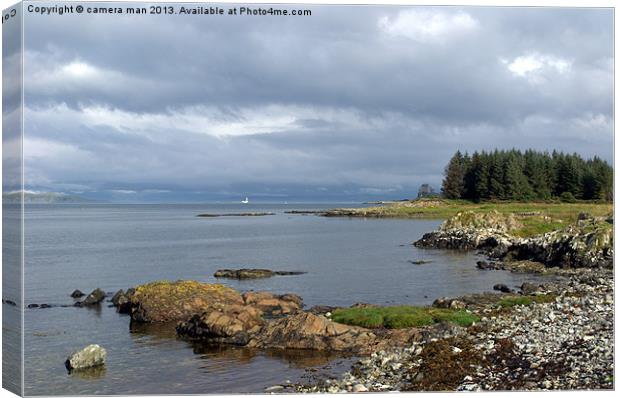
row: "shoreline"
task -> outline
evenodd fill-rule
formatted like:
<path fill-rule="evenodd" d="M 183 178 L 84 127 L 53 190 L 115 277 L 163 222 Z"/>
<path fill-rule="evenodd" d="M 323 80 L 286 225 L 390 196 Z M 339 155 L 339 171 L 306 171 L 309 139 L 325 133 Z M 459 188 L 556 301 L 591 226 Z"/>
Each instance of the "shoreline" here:
<path fill-rule="evenodd" d="M 409 391 L 526 389 L 613 388 L 613 380 L 606 378 L 613 341 L 606 319 L 613 317 L 613 273 L 607 260 L 613 257 L 613 241 L 603 237 L 613 231 L 613 218 L 578 214 L 576 223 L 542 236 L 568 238 L 569 245 L 555 245 L 556 240 L 536 237 L 521 238 L 514 235 L 532 216 L 545 221 L 545 214 L 505 214 L 490 209 L 480 213 L 464 211 L 446 220 L 438 230 L 426 233 L 419 241 L 424 248 L 476 251 L 487 256 L 488 260 L 470 264 L 481 272 L 493 272 L 498 269 L 516 272 L 553 274 L 562 279 L 539 285 L 525 283 L 516 291 L 505 285 L 493 286 L 500 292 L 477 294 L 451 298 L 439 297 L 418 316 L 452 315 L 460 311 L 475 316 L 473 324 L 459 326 L 440 317 L 433 318 L 431 324 L 395 327 L 389 325 L 362 327 L 333 317 L 336 310 L 390 308 L 371 304 L 357 304 L 350 307 L 332 307 L 303 309 L 302 298 L 294 294 L 275 295 L 267 292 L 240 292 L 208 283 L 188 281 L 178 289 L 169 287 L 179 282 L 157 282 L 136 286 L 142 297 L 135 292 L 118 292 L 113 300 L 118 312 L 129 314 L 134 322 L 172 322 L 176 324 L 176 337 L 205 343 L 264 349 L 304 349 L 308 352 L 336 352 L 363 356 L 344 377 L 317 379 L 312 383 L 269 387 L 265 392 Z M 527 347 L 553 346 L 557 341 L 546 341 L 543 333 L 534 341 L 519 342 L 520 336 L 527 335 L 529 322 L 564 331 L 571 323 L 568 317 L 580 319 L 587 326 L 576 332 L 566 332 L 567 339 L 579 339 L 560 359 L 556 354 L 561 351 L 542 352 L 543 364 L 531 360 Z M 563 378 L 551 370 L 560 360 L 576 362 L 582 374 L 591 374 L 588 379 Z M 518 358 L 520 366 L 489 380 L 479 375 L 488 373 L 500 374 L 499 365 L 490 359 L 497 352 L 511 358 Z M 438 375 L 447 373 L 431 367 L 433 363 L 449 364 L 456 369 L 463 360 L 479 369 L 474 373 L 452 370 L 448 374 L 459 375 L 457 380 Z M 522 251 L 523 242 L 528 242 L 530 251 L 521 252 L 526 258 L 543 248 L 553 261 L 546 262 L 545 257 L 523 259 L 516 255 L 507 256 L 515 247 Z M 232 275 L 244 271 L 289 275 L 289 271 L 222 269 Z M 595 363 L 581 360 L 592 350 L 602 353 Z M 605 344 L 597 346 L 588 345 L 598 334 L 607 340 Z M 564 250 L 578 241 L 579 251 Z M 522 330 L 523 334 L 509 334 L 510 330 Z M 205 297 L 198 297 L 193 292 L 205 292 Z M 531 369 L 544 369 L 542 376 Z M 485 339 L 494 344 L 479 345 Z M 557 258 L 566 268 L 558 268 Z M 591 240 L 597 244 L 588 248 Z"/>
<path fill-rule="evenodd" d="M 506 307 L 493 303 L 469 306 L 482 320 L 469 329 L 451 329 L 444 336 L 428 338 L 409 347 L 373 353 L 370 357 L 357 361 L 349 372 L 337 379 L 327 379 L 313 385 L 294 385 L 295 392 L 318 392 L 461 391 L 585 389 L 610 389 L 614 388 L 613 375 L 613 271 L 580 269 L 561 272 L 567 279 L 561 282 L 552 282 L 536 292 L 538 296 L 553 294 L 553 301 L 527 304 L 512 304 Z M 459 302 L 464 298 L 453 298 Z"/>
<path fill-rule="evenodd" d="M 360 360 L 340 378 L 324 380 L 314 384 L 293 386 L 295 392 L 330 392 L 446 391 L 589 389 L 613 389 L 614 341 L 613 327 L 614 305 L 613 240 L 613 215 L 595 216 L 581 212 L 575 215 L 576 221 L 557 226 L 547 232 L 520 239 L 514 232 L 524 228 L 523 218 L 535 216 L 552 225 L 554 220 L 542 212 L 501 213 L 494 209 L 482 212 L 461 210 L 445 221 L 437 231 L 427 233 L 413 244 L 418 247 L 446 250 L 478 250 L 487 255 L 489 261 L 479 261 L 476 267 L 485 273 L 500 269 L 514 272 L 555 274 L 565 279 L 538 286 L 524 283 L 518 295 L 505 285 L 493 286 L 497 290 L 506 291 L 504 298 L 479 295 L 438 299 L 432 306 L 464 308 L 480 318 L 480 323 L 466 329 L 452 329 L 444 335 L 427 338 L 408 347 L 376 352 L 368 358 Z M 365 209 L 335 209 L 332 214 L 359 217 L 384 217 L 384 208 Z M 427 201 L 423 206 L 442 206 L 436 201 Z M 403 207 L 396 204 L 397 210 L 386 216 L 391 217 Z M 409 215 L 419 213 L 408 211 Z"/>

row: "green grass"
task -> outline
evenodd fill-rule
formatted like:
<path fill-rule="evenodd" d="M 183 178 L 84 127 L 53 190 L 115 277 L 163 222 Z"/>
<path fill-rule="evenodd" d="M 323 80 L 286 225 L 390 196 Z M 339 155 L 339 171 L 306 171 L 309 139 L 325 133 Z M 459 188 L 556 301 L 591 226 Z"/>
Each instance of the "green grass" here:
<path fill-rule="evenodd" d="M 520 305 L 526 306 L 535 303 L 547 303 L 555 301 L 556 296 L 552 294 L 543 294 L 545 295 L 529 296 L 511 296 L 505 297 L 498 301 L 498 305 L 504 308 L 507 308 L 515 306 Z"/>
<path fill-rule="evenodd" d="M 339 309 L 333 312 L 332 319 L 334 321 L 340 323 L 368 328 L 376 328 L 383 327 L 391 329 L 426 326 L 443 321 L 451 322 L 461 326 L 469 326 L 478 321 L 477 317 L 463 310 L 441 309 L 429 307 L 401 306 L 393 306 L 389 307 L 357 308 Z"/>
<path fill-rule="evenodd" d="M 579 201 L 575 203 L 562 203 L 557 201 L 541 202 L 482 202 L 478 203 L 462 200 L 432 199 L 422 199 L 413 201 L 356 209 L 356 215 L 363 217 L 382 217 L 405 218 L 438 219 L 446 219 L 464 211 L 486 212 L 497 211 L 504 214 L 511 213 L 515 214 L 523 227 L 510 232 L 516 236 L 525 237 L 537 235 L 559 229 L 577 221 L 579 213 L 584 212 L 596 216 L 606 216 L 612 213 L 614 204 L 586 201 Z"/>

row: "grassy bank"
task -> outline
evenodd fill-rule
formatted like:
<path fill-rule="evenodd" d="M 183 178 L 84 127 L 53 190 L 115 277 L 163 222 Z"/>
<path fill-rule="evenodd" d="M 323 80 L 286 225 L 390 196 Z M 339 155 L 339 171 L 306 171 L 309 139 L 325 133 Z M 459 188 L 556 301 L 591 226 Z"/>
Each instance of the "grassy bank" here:
<path fill-rule="evenodd" d="M 454 323 L 461 326 L 470 326 L 479 319 L 470 313 L 461 310 L 443 309 L 428 307 L 402 306 L 392 306 L 390 307 L 350 308 L 335 310 L 332 316 L 333 321 L 340 323 L 368 328 L 377 328 L 382 327 L 393 329 L 427 326 L 439 322 L 445 321 Z"/>
<path fill-rule="evenodd" d="M 462 211 L 486 212 L 497 211 L 504 214 L 513 213 L 524 226 L 512 232 L 516 235 L 523 237 L 531 236 L 555 230 L 577 221 L 579 214 L 584 212 L 594 216 L 608 216 L 613 212 L 613 205 L 609 203 L 583 202 L 572 203 L 550 202 L 485 202 L 477 203 L 461 200 L 431 199 L 425 199 L 357 209 L 338 209 L 326 214 L 334 216 L 375 217 L 436 219 L 446 219 Z"/>

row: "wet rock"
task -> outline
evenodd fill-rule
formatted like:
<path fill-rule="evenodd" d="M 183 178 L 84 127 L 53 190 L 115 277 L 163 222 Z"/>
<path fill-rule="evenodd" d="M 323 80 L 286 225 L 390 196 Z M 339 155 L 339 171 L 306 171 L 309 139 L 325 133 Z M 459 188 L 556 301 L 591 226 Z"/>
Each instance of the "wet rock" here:
<path fill-rule="evenodd" d="M 125 293 L 123 289 L 120 289 L 114 294 L 110 300 L 113 305 L 117 307 L 118 303 L 119 298 L 125 295 Z"/>
<path fill-rule="evenodd" d="M 497 284 L 493 286 L 493 290 L 499 291 L 504 293 L 508 293 L 512 292 L 512 288 L 511 290 L 507 285 L 503 284 Z"/>
<path fill-rule="evenodd" d="M 132 287 L 126 291 L 121 290 L 117 291 L 111 299 L 112 304 L 116 307 L 118 313 L 131 314 L 131 296 L 135 291 Z"/>
<path fill-rule="evenodd" d="M 493 261 L 478 261 L 476 264 L 478 269 L 487 270 L 499 270 L 504 269 L 504 264 Z"/>
<path fill-rule="evenodd" d="M 131 314 L 132 305 L 131 302 L 130 296 L 125 295 L 121 295 L 117 300 L 116 308 L 118 313 L 127 314 Z"/>
<path fill-rule="evenodd" d="M 432 263 L 432 261 L 428 260 L 409 260 L 410 263 L 416 265 L 422 265 Z"/>
<path fill-rule="evenodd" d="M 105 349 L 96 344 L 92 344 L 80 350 L 75 352 L 70 355 L 65 362 L 65 366 L 69 371 L 89 368 L 104 365 L 105 363 L 107 354 Z"/>
<path fill-rule="evenodd" d="M 28 309 L 39 308 L 39 304 L 28 304 L 27 307 Z"/>
<path fill-rule="evenodd" d="M 73 291 L 70 296 L 73 298 L 80 298 L 86 295 L 84 293 L 78 289 L 77 289 Z"/>
<path fill-rule="evenodd" d="M 267 393 L 282 392 L 285 388 L 284 386 L 278 385 L 273 385 L 275 386 L 271 386 L 264 389 L 264 392 Z"/>
<path fill-rule="evenodd" d="M 215 272 L 214 277 L 219 278 L 242 279 L 251 279 L 266 278 L 275 276 L 298 275 L 305 274 L 305 272 L 297 271 L 274 271 L 267 269 L 254 269 L 245 268 L 241 269 L 220 269 Z"/>
<path fill-rule="evenodd" d="M 2 299 L 2 303 L 5 304 L 13 306 L 14 306 L 18 305 L 13 301 L 8 299 Z"/>
<path fill-rule="evenodd" d="M 95 305 L 100 303 L 104 300 L 106 295 L 104 291 L 98 288 L 94 290 L 85 298 L 85 299 L 75 304 L 77 306 L 82 307 Z"/>

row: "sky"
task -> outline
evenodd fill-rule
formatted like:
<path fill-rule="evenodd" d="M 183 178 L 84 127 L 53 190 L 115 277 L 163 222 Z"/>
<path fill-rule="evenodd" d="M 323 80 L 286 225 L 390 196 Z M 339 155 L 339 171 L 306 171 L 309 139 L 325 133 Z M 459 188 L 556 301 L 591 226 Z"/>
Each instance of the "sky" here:
<path fill-rule="evenodd" d="M 353 6 L 305 6 L 313 15 L 303 17 L 100 15 L 25 16 L 25 133 L 24 146 L 26 189 L 37 191 L 54 191 L 119 202 L 172 202 L 237 201 L 247 196 L 254 201 L 358 201 L 415 197 L 420 184 L 427 183 L 439 190 L 445 165 L 456 150 L 467 151 L 517 148 L 576 152 L 587 158 L 595 155 L 613 161 L 613 15 L 610 9 Z"/>

